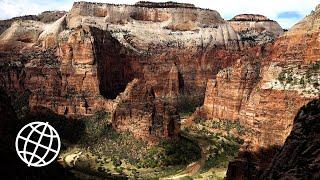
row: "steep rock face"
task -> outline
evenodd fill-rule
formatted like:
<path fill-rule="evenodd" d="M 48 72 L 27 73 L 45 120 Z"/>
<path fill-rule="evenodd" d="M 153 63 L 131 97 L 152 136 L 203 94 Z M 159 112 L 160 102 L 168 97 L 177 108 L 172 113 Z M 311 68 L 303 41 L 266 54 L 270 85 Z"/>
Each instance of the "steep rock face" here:
<path fill-rule="evenodd" d="M 145 4 L 139 3 L 133 6 L 127 5 L 118 5 L 98 3 L 76 2 L 70 12 L 69 21 L 70 27 L 74 27 L 84 23 L 93 24 L 92 20 L 95 20 L 96 22 L 95 26 L 99 26 L 101 27 L 106 26 L 106 23 L 117 24 L 124 25 L 128 23 L 132 23 L 136 20 L 144 21 L 149 22 L 164 22 L 163 25 L 171 23 L 181 23 L 191 21 L 199 25 L 207 25 L 211 24 L 214 25 L 218 23 L 224 23 L 224 20 L 220 16 L 218 12 L 211 10 L 206 10 L 198 8 L 190 8 L 186 7 L 176 4 L 178 6 L 171 6 L 170 4 L 160 3 L 162 5 L 156 5 L 159 3 L 153 3 L 155 4 L 151 7 Z"/>
<path fill-rule="evenodd" d="M 246 138 L 246 149 L 256 150 L 262 147 L 267 147 L 271 145 L 282 145 L 285 139 L 291 130 L 292 124 L 292 120 L 299 108 L 308 101 L 317 95 L 308 96 L 304 96 L 295 91 L 282 89 L 276 89 L 272 87 L 263 87 L 267 75 L 272 72 L 267 66 L 263 67 L 259 61 L 251 61 L 244 59 L 242 59 L 235 65 L 220 71 L 214 80 L 208 81 L 204 104 L 197 113 L 207 119 L 215 118 L 232 120 L 236 121 L 240 121 L 242 125 L 251 129 L 253 135 Z"/>
<path fill-rule="evenodd" d="M 246 137 L 245 142 L 236 160 L 229 163 L 227 179 L 258 179 L 263 172 L 268 168 L 277 149 L 282 146 L 291 131 L 294 122 L 292 120 L 301 106 L 305 104 L 310 100 L 319 97 L 319 79 L 320 71 L 316 54 L 305 50 L 311 48 L 316 49 L 317 43 L 315 43 L 317 36 L 312 34 L 317 34 L 317 31 L 312 32 L 310 28 L 316 25 L 315 21 L 319 16 L 315 15 L 316 11 L 307 17 L 282 36 L 275 41 L 274 45 L 269 45 L 263 50 L 259 66 L 253 70 L 259 74 L 250 79 L 240 74 L 234 73 L 240 71 L 236 65 L 220 72 L 221 77 L 231 77 L 231 80 L 227 78 L 223 79 L 219 77 L 215 80 L 214 87 L 211 83 L 207 85 L 206 96 L 204 106 L 200 109 L 198 113 L 203 116 L 219 118 L 223 119 L 227 118 L 240 121 L 242 125 L 249 128 L 252 132 L 250 137 Z M 274 176 L 266 174 L 262 179 L 279 179 L 281 175 L 275 173 Z M 254 61 L 247 61 L 250 65 L 243 63 L 245 68 L 249 70 L 252 66 Z M 295 174 L 296 170 L 292 169 L 293 176 L 302 177 L 301 175 Z M 252 85 L 251 90 L 247 88 L 248 83 L 247 78 Z M 273 170 L 281 170 L 279 162 L 279 166 Z M 292 177 L 288 170 L 288 177 Z M 303 28 L 298 31 L 296 27 Z M 285 154 L 288 158 L 292 155 Z M 312 24 L 310 27 L 304 24 Z M 226 114 L 227 111 L 232 113 Z"/>
<path fill-rule="evenodd" d="M 255 42 L 259 44 L 263 44 L 267 42 L 273 42 L 277 37 L 281 36 L 284 32 L 284 31 L 279 24 L 275 21 L 271 20 L 266 17 L 262 15 L 252 14 L 241 14 L 236 16 L 230 20 L 228 22 L 236 32 L 238 32 L 242 39 L 247 41 L 249 43 L 253 43 Z"/>
<path fill-rule="evenodd" d="M 217 74 L 216 79 L 208 81 L 207 85 L 206 94 L 203 107 L 202 107 L 207 117 L 207 118 L 218 117 L 222 119 L 226 119 L 235 120 L 239 119 L 239 112 L 242 107 L 248 100 L 255 85 L 259 80 L 260 65 L 259 61 L 253 62 L 249 62 L 244 59 L 239 59 L 235 65 L 228 68 L 222 70 Z"/>
<path fill-rule="evenodd" d="M 91 42 L 93 38 L 90 33 L 90 29 L 78 29 L 71 31 L 67 38 L 59 40 L 60 45 L 58 49 L 45 49 L 33 47 L 33 49 L 15 53 L 13 52 L 2 52 L 1 85 L 8 93 L 21 93 L 24 91 L 29 90 L 31 93 L 29 100 L 30 107 L 36 110 L 40 106 L 46 107 L 59 114 L 70 116 L 90 115 L 96 111 L 104 109 L 110 111 L 112 107 L 112 103 L 104 98 L 100 95 L 97 68 L 96 64 L 90 64 L 90 58 L 93 62 L 93 57 L 94 47 Z"/>
<path fill-rule="evenodd" d="M 238 36 L 233 30 L 220 16 L 216 11 L 206 10 L 197 8 L 171 7 L 171 5 L 165 4 L 153 7 L 149 7 L 141 6 L 141 3 L 135 6 L 103 4 L 97 3 L 86 3 L 80 2 L 75 4 L 67 18 L 68 25 L 70 28 L 82 25 L 88 25 L 109 31 L 122 47 L 131 51 L 130 54 L 123 54 L 127 63 L 131 63 L 132 71 L 136 72 L 141 75 L 154 86 L 155 95 L 159 97 L 177 94 L 175 89 L 170 89 L 168 81 L 171 77 L 170 70 L 176 67 L 178 71 L 180 84 L 179 91 L 199 97 L 199 102 L 203 101 L 206 79 L 212 74 L 216 74 L 219 68 L 230 66 L 235 59 L 239 57 L 238 51 L 242 46 Z"/>
<path fill-rule="evenodd" d="M 295 178 L 300 179 L 320 179 L 320 172 L 319 174 L 320 167 L 320 161 L 319 163 L 320 153 L 319 151 L 320 147 L 320 134 L 319 130 L 320 126 L 320 99 L 312 101 L 305 106 L 301 108 L 299 112 L 295 118 L 293 128 L 285 143 L 282 148 L 280 152 L 275 155 L 272 162 L 269 167 L 259 179 L 291 179 Z"/>
<path fill-rule="evenodd" d="M 228 167 L 227 178 L 225 179 L 318 179 L 320 176 L 319 172 L 320 168 L 319 157 L 320 156 L 319 149 L 319 116 L 320 100 L 318 99 L 310 102 L 301 108 L 294 119 L 294 122 L 292 130 L 290 134 L 287 138 L 283 146 L 263 148 L 258 151 L 242 151 L 234 161 L 229 163 Z"/>
<path fill-rule="evenodd" d="M 292 126 L 292 120 L 294 116 L 297 112 L 299 108 L 310 100 L 309 98 L 304 98 L 299 96 L 296 92 L 288 91 L 289 92 L 269 89 L 270 90 L 263 90 L 255 89 L 247 103 L 243 104 L 242 108 L 240 112 L 239 120 L 244 126 L 249 127 L 252 131 L 254 135 L 246 138 L 246 144 L 248 149 L 256 150 L 262 147 L 268 147 L 274 145 L 282 145 L 291 130 Z"/>
<path fill-rule="evenodd" d="M 155 94 L 151 86 L 146 83 L 146 81 L 138 79 L 134 79 L 133 81 L 129 83 L 125 91 L 121 95 L 117 97 L 114 109 L 112 113 L 112 123 L 114 128 L 120 132 L 124 132 L 128 131 L 133 133 L 136 138 L 141 138 L 148 141 L 150 143 L 154 143 L 159 141 L 159 139 L 165 139 L 172 138 L 176 137 L 180 130 L 179 116 L 175 109 L 169 105 L 159 99 L 156 99 Z"/>

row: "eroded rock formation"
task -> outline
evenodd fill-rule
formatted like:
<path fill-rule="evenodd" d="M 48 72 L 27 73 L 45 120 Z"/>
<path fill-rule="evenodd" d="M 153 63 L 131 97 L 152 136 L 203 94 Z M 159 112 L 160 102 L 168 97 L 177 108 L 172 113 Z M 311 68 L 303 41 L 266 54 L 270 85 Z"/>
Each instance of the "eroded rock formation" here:
<path fill-rule="evenodd" d="M 125 132 L 127 131 L 132 132 L 135 137 L 144 139 L 148 139 L 148 142 L 153 143 L 159 142 L 159 140 L 164 139 L 176 138 L 180 130 L 179 116 L 177 112 L 174 107 L 160 99 L 156 99 L 155 94 L 151 85 L 149 85 L 145 80 L 135 79 L 129 83 L 126 89 L 115 101 L 116 101 L 114 109 L 112 113 L 112 121 L 113 127 L 117 130 L 121 132 Z"/>
<path fill-rule="evenodd" d="M 241 14 L 236 16 L 230 20 L 228 22 L 236 32 L 238 32 L 242 39 L 248 42 L 249 44 L 254 43 L 263 44 L 267 42 L 272 42 L 278 37 L 284 33 L 284 31 L 280 25 L 275 21 L 271 20 L 266 17 L 262 15 L 254 14 Z"/>
<path fill-rule="evenodd" d="M 318 42 L 319 40 L 319 29 L 320 25 L 319 21 L 320 17 L 320 9 L 316 8 L 312 13 L 307 16 L 302 20 L 295 25 L 286 33 L 282 36 L 275 42 L 272 54 L 272 61 L 283 62 L 299 63 L 308 64 L 312 62 L 319 61 L 320 51 L 320 46 Z"/>

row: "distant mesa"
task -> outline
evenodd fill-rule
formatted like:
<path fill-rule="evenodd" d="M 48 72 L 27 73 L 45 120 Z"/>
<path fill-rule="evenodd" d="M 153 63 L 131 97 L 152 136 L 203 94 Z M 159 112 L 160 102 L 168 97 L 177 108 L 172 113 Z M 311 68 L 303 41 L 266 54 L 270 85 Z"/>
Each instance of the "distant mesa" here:
<path fill-rule="evenodd" d="M 231 21 L 257 21 L 255 22 L 262 21 L 271 21 L 270 19 L 265 16 L 258 14 L 240 14 L 238 15 L 237 15 L 230 20 Z"/>
<path fill-rule="evenodd" d="M 238 32 L 242 38 L 243 39 L 259 41 L 261 41 L 261 39 L 264 39 L 263 42 L 270 42 L 274 41 L 275 38 L 281 36 L 284 32 L 284 31 L 280 25 L 275 21 L 271 20 L 265 16 L 264 15 L 256 14 L 239 14 L 234 17 L 228 21 L 228 22 L 236 32 Z"/>

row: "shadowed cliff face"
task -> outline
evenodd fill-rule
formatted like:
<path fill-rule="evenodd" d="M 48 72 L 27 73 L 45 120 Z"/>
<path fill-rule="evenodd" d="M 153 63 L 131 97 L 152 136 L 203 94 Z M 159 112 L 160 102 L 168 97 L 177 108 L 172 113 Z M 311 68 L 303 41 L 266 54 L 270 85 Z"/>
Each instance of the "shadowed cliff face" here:
<path fill-rule="evenodd" d="M 114 38 L 111 35 L 108 31 L 104 31 L 97 28 L 92 28 L 91 30 L 93 35 L 94 43 L 93 42 L 95 53 L 95 60 L 97 64 L 97 72 L 99 83 L 99 89 L 101 95 L 108 99 L 115 99 L 120 93 L 124 91 L 128 83 L 132 81 L 134 77 L 139 77 L 140 71 L 133 71 L 133 61 L 137 58 L 135 53 L 131 53 L 126 49 L 122 47 L 120 43 Z"/>
<path fill-rule="evenodd" d="M 320 168 L 320 164 L 319 160 L 320 154 L 319 150 L 320 148 L 320 134 L 319 130 L 320 126 L 320 99 L 311 101 L 311 102 L 301 108 L 294 120 L 293 129 L 288 137 L 285 142 L 280 152 L 275 155 L 272 162 L 270 166 L 264 173 L 261 177 L 261 179 L 278 179 L 289 178 L 289 179 L 294 177 L 300 179 L 320 179 L 320 174 L 319 172 Z"/>
<path fill-rule="evenodd" d="M 293 129 L 282 147 L 270 147 L 265 149 L 261 149 L 257 151 L 244 151 L 239 154 L 235 161 L 229 163 L 227 177 L 227 179 L 318 179 L 320 176 L 319 172 L 320 168 L 320 164 L 318 160 L 320 154 L 319 149 L 319 136 L 320 100 L 318 99 L 310 102 L 301 108 L 294 119 Z"/>

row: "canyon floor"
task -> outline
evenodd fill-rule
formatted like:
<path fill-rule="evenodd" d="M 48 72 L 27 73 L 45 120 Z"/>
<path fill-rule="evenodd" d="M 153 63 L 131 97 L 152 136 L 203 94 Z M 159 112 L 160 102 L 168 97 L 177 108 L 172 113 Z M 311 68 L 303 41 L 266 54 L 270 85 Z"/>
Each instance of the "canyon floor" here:
<path fill-rule="evenodd" d="M 181 123 L 181 137 L 189 141 L 189 146 L 199 146 L 199 151 L 191 153 L 187 151 L 183 152 L 173 149 L 167 155 L 176 151 L 179 153 L 190 153 L 188 154 L 178 154 L 183 158 L 191 158 L 187 156 L 197 156 L 194 160 L 186 161 L 179 165 L 182 162 L 177 162 L 177 165 L 172 164 L 168 166 L 164 166 L 155 162 L 158 160 L 153 157 L 157 157 L 156 153 L 159 153 L 159 149 L 164 150 L 168 150 L 160 146 L 153 147 L 145 149 L 146 152 L 141 152 L 144 156 L 136 162 L 130 161 L 128 157 L 122 157 L 115 155 L 118 153 L 106 154 L 102 149 L 101 153 L 97 147 L 105 146 L 107 150 L 108 146 L 106 142 L 98 141 L 99 145 L 86 144 L 86 146 L 72 145 L 62 152 L 59 158 L 60 163 L 76 175 L 83 177 L 85 172 L 89 176 L 97 178 L 115 177 L 120 178 L 139 178 L 148 179 L 152 178 L 167 179 L 223 179 L 226 175 L 228 162 L 236 156 L 240 146 L 244 141 L 240 138 L 244 135 L 245 129 L 240 124 L 230 121 L 216 119 L 209 121 L 202 119 L 196 119 L 195 122 L 190 122 L 190 115 L 184 115 Z M 122 139 L 122 141 L 116 141 L 112 142 L 113 148 L 120 145 L 118 143 L 128 143 Z M 124 146 L 119 148 L 135 148 L 136 145 L 130 144 L 130 147 Z M 110 118 L 107 116 L 96 116 L 99 118 Z M 187 148 L 184 143 L 181 148 Z M 105 138 L 112 139 L 104 134 Z M 101 121 L 94 118 L 95 122 Z M 151 159 L 146 158 L 151 155 Z M 144 163 L 148 160 L 151 162 Z M 137 144 L 142 142 L 137 142 Z"/>

